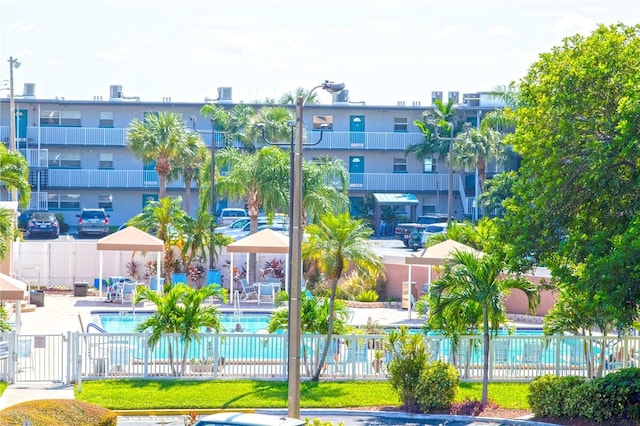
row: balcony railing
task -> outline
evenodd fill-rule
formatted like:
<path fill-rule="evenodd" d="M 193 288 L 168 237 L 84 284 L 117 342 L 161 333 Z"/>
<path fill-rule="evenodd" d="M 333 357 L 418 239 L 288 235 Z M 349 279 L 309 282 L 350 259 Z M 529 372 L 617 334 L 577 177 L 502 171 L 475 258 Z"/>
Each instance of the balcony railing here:
<path fill-rule="evenodd" d="M 24 156 L 27 161 L 29 168 L 44 168 L 48 167 L 48 149 L 20 149 L 20 153 Z"/>
<path fill-rule="evenodd" d="M 330 131 L 324 132 L 322 140 L 318 145 L 310 146 L 304 149 L 323 150 L 386 150 L 403 151 L 410 145 L 422 142 L 424 135 L 420 132 L 358 132 Z M 75 127 L 28 127 L 26 136 L 33 144 L 48 145 L 94 146 L 126 146 L 126 128 L 97 128 Z M 3 141 L 8 142 L 9 134 L 9 126 L 0 126 L 0 137 Z M 315 141 L 319 136 L 318 131 L 306 131 L 306 136 L 309 141 Z M 211 143 L 210 136 L 201 138 L 207 146 Z M 222 140 L 216 140 L 216 145 L 222 145 Z M 243 146 L 239 142 L 233 146 Z"/>
<path fill-rule="evenodd" d="M 115 189 L 136 188 L 158 188 L 159 180 L 156 171 L 140 170 L 99 170 L 93 169 L 89 170 L 85 169 L 49 169 L 49 187 L 72 188 L 111 188 Z M 168 189 L 184 188 L 185 186 L 181 178 L 176 181 L 166 183 Z"/>

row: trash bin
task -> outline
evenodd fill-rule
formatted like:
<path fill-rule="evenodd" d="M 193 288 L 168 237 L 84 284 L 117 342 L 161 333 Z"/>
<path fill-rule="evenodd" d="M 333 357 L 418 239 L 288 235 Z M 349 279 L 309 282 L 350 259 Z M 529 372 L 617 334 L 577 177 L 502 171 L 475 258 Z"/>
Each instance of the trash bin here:
<path fill-rule="evenodd" d="M 30 290 L 29 295 L 29 303 L 36 306 L 37 307 L 44 307 L 44 290 Z"/>
<path fill-rule="evenodd" d="M 88 292 L 88 284 L 85 280 L 84 282 L 75 282 L 74 285 L 74 296 L 77 297 L 86 297 Z"/>

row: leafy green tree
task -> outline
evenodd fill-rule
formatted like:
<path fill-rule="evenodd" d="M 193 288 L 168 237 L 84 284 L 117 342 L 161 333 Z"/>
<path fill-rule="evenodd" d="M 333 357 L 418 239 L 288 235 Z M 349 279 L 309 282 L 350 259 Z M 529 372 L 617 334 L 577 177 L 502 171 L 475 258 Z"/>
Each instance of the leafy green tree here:
<path fill-rule="evenodd" d="M 318 381 L 329 350 L 329 346 L 334 329 L 336 292 L 339 282 L 344 279 L 350 268 L 357 271 L 363 276 L 375 277 L 385 275 L 381 257 L 374 252 L 369 238 L 373 231 L 361 220 L 353 220 L 347 212 L 336 216 L 329 213 L 320 216 L 318 223 L 309 225 L 305 228 L 308 234 L 307 240 L 303 243 L 302 254 L 303 259 L 314 261 L 321 272 L 331 284 L 331 292 L 329 300 L 329 311 L 327 335 L 327 341 L 317 369 L 311 380 Z"/>
<path fill-rule="evenodd" d="M 196 179 L 196 182 L 201 182 L 200 176 L 209 155 L 208 150 L 198 135 L 194 133 L 190 133 L 185 136 L 185 142 L 180 145 L 177 154 L 171 161 L 172 167 L 167 177 L 168 182 L 175 181 L 181 176 L 185 185 L 184 209 L 189 215 L 190 211 L 191 187 L 192 180 Z"/>
<path fill-rule="evenodd" d="M 533 264 L 545 264 L 562 285 L 574 289 L 577 295 L 589 289 L 598 289 L 602 304 L 607 305 L 622 326 L 633 323 L 640 310 L 640 275 L 637 266 L 640 260 L 637 241 L 640 236 L 640 193 L 639 189 L 640 175 L 640 92 L 636 89 L 640 76 L 640 26 L 601 25 L 589 36 L 576 35 L 563 40 L 562 44 L 541 55 L 520 83 L 519 107 L 516 111 L 517 129 L 507 140 L 522 157 L 518 180 L 513 188 L 514 196 L 504 203 L 505 213 L 502 239 L 511 247 L 514 265 L 521 269 L 529 268 Z"/>
<path fill-rule="evenodd" d="M 491 179 L 486 182 L 486 190 L 481 193 L 478 200 L 485 205 L 488 210 L 497 212 L 497 217 L 503 217 L 504 213 L 504 210 L 502 205 L 503 201 L 513 196 L 513 187 L 517 179 L 517 173 L 514 171 L 505 171 L 496 175 Z"/>
<path fill-rule="evenodd" d="M 499 327 L 506 321 L 506 310 L 504 302 L 509 293 L 513 289 L 517 289 L 523 292 L 527 298 L 530 312 L 539 304 L 539 296 L 538 289 L 534 284 L 520 276 L 503 276 L 506 264 L 496 256 L 485 255 L 480 257 L 470 252 L 456 250 L 445 265 L 444 275 L 433 283 L 430 291 L 434 298 L 431 314 L 435 316 L 443 316 L 444 312 L 455 315 L 471 307 L 479 307 L 482 313 L 482 324 L 484 349 L 482 403 L 485 407 L 488 403 L 488 384 L 490 341 L 490 334 L 497 334 Z"/>
<path fill-rule="evenodd" d="M 24 156 L 20 153 L 16 151 L 9 151 L 4 144 L 0 146 L 0 181 L 8 191 L 17 190 L 19 197 L 18 202 L 21 207 L 25 207 L 29 204 L 31 192 L 31 187 L 28 180 L 29 172 L 28 164 Z"/>
<path fill-rule="evenodd" d="M 221 332 L 220 312 L 216 306 L 202 303 L 210 297 L 221 297 L 226 303 L 226 292 L 217 285 L 210 285 L 197 289 L 193 289 L 184 284 L 174 285 L 166 294 L 160 294 L 146 287 L 141 288 L 135 293 L 134 304 L 147 300 L 156 305 L 156 310 L 144 321 L 135 328 L 137 332 L 151 332 L 148 342 L 149 346 L 155 347 L 165 333 L 178 333 L 183 348 L 181 370 L 177 371 L 174 361 L 174 351 L 172 340 L 168 340 L 168 356 L 173 375 L 177 376 L 184 373 L 188 356 L 188 350 L 191 343 L 198 340 L 198 335 L 204 327 L 212 328 L 217 332 Z"/>
<path fill-rule="evenodd" d="M 172 163 L 176 158 L 178 154 L 184 155 L 187 147 L 185 141 L 188 133 L 184 122 L 178 113 L 161 112 L 157 114 L 148 114 L 144 120 L 133 119 L 127 133 L 128 146 L 134 157 L 146 163 L 155 162 L 155 167 L 159 180 L 159 199 L 166 197 L 166 182 L 172 168 Z"/>

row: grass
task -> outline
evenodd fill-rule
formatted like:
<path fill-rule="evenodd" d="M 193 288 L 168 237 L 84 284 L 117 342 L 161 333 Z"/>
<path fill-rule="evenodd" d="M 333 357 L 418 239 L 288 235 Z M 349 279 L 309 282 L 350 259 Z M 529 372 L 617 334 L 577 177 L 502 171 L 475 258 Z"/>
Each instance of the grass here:
<path fill-rule="evenodd" d="M 205 381 L 183 380 L 133 380 L 102 380 L 83 382 L 81 394 L 76 388 L 76 399 L 96 404 L 113 410 L 141 410 L 186 408 L 195 409 L 226 409 L 287 408 L 287 383 L 268 381 Z M 333 408 L 385 406 L 400 406 L 400 400 L 387 382 L 302 382 L 301 386 L 301 408 Z M 528 383 L 491 383 L 489 387 L 489 399 L 504 408 L 525 410 L 529 408 L 526 398 L 529 392 Z M 462 383 L 456 401 L 481 400 L 481 383 Z"/>

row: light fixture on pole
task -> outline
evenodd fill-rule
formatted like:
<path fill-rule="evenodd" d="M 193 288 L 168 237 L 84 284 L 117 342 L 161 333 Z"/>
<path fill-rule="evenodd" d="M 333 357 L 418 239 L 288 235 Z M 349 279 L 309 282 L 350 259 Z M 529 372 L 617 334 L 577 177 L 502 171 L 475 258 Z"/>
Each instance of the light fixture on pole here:
<path fill-rule="evenodd" d="M 10 65 L 9 81 L 10 99 L 10 151 L 16 151 L 16 125 L 15 106 L 14 87 L 13 72 L 14 68 L 18 69 L 21 64 L 16 58 L 10 57 L 8 61 Z M 14 187 L 11 191 L 11 201 L 17 201 L 18 197 L 17 191 Z"/>
<path fill-rule="evenodd" d="M 297 96 L 296 101 L 296 131 L 293 176 L 293 185 L 292 192 L 294 200 L 290 225 L 290 254 L 289 313 L 288 353 L 288 417 L 299 418 L 300 414 L 300 320 L 300 306 L 302 271 L 302 225 L 301 221 L 302 213 L 302 188 L 303 116 L 304 105 L 314 91 L 320 88 L 333 93 L 341 91 L 345 87 L 344 83 L 325 82 L 312 88 L 305 97 Z"/>
<path fill-rule="evenodd" d="M 195 115 L 190 117 L 194 131 L 199 134 L 211 134 L 211 169 L 210 171 L 211 175 L 210 186 L 211 184 L 210 193 L 210 208 L 212 219 L 215 219 L 215 117 L 210 117 L 211 127 L 211 132 L 206 132 L 200 131 L 196 129 L 196 119 Z M 215 268 L 213 252 L 214 252 L 213 235 L 213 228 L 212 231 L 212 236 L 209 248 L 209 269 L 213 269 Z"/>

